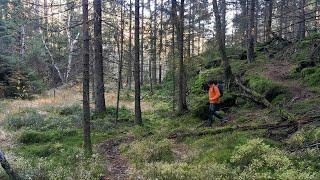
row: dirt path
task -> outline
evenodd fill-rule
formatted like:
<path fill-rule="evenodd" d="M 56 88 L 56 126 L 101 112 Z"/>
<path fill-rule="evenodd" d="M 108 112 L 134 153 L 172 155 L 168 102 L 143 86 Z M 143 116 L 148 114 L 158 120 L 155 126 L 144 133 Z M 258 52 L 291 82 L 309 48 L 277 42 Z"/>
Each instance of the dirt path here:
<path fill-rule="evenodd" d="M 135 139 L 131 136 L 128 136 L 128 137 L 116 140 L 114 139 L 108 140 L 103 143 L 99 146 L 99 150 L 100 150 L 102 154 L 104 154 L 108 162 L 107 167 L 107 175 L 101 179 L 108 180 L 124 180 L 129 179 L 128 174 L 130 170 L 130 166 L 127 159 L 120 154 L 120 151 L 119 146 L 124 143 L 129 143 L 133 141 Z"/>
<path fill-rule="evenodd" d="M 289 62 L 284 61 L 280 61 L 274 62 L 274 61 L 266 65 L 266 70 L 264 73 L 265 76 L 274 81 L 277 82 L 282 85 L 286 86 L 291 93 L 292 93 L 294 97 L 293 97 L 292 101 L 296 101 L 311 98 L 316 96 L 316 94 L 310 90 L 298 81 L 298 80 L 290 78 L 290 72 L 293 67 Z"/>

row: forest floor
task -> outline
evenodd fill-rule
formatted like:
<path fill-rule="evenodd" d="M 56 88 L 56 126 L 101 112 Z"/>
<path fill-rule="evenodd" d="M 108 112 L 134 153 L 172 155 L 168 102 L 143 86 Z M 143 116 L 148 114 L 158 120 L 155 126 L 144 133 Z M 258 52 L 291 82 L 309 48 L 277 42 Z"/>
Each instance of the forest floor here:
<path fill-rule="evenodd" d="M 53 90 L 32 100 L 5 100 L 0 102 L 0 148 L 7 153 L 9 162 L 13 163 L 13 167 L 25 177 L 32 177 L 32 179 L 107 179 L 191 179 L 207 179 L 211 177 L 222 179 L 290 179 L 295 176 L 299 179 L 319 179 L 319 150 L 320 132 L 319 119 L 315 119 L 313 123 L 301 125 L 292 132 L 288 133 L 285 128 L 273 130 L 266 128 L 240 131 L 238 127 L 257 127 L 265 125 L 272 125 L 283 122 L 276 113 L 244 99 L 239 99 L 226 112 L 218 111 L 224 116 L 230 117 L 231 121 L 225 124 L 215 121 L 213 127 L 209 128 L 200 126 L 206 119 L 200 116 L 206 113 L 207 93 L 189 94 L 188 98 L 189 112 L 179 116 L 172 111 L 171 82 L 163 82 L 151 96 L 147 87 L 142 87 L 142 102 L 143 126 L 134 126 L 134 104 L 133 91 L 125 90 L 121 93 L 120 114 L 118 123 L 114 121 L 115 117 L 116 92 L 109 90 L 106 94 L 107 113 L 100 116 L 92 112 L 92 140 L 94 152 L 91 158 L 82 158 L 82 136 L 81 105 L 82 101 L 81 86 L 77 86 Z M 233 60 L 239 69 L 245 69 L 247 78 L 255 83 L 257 90 L 270 90 L 270 88 L 284 88 L 289 90 L 279 96 L 290 97 L 289 102 L 280 98 L 275 105 L 283 106 L 291 113 L 305 117 L 320 115 L 320 102 L 319 93 L 312 90 L 311 86 L 305 84 L 301 76 L 294 77 L 292 71 L 296 66 L 298 62 L 288 61 L 282 61 L 275 59 L 267 62 L 262 55 L 257 57 L 256 63 L 248 65 L 243 61 Z M 269 137 L 271 131 L 282 139 Z M 188 85 L 192 90 L 196 83 L 192 81 Z M 0 171 L 0 179 L 4 179 L 5 175 Z M 224 97 L 228 97 L 227 91 Z"/>

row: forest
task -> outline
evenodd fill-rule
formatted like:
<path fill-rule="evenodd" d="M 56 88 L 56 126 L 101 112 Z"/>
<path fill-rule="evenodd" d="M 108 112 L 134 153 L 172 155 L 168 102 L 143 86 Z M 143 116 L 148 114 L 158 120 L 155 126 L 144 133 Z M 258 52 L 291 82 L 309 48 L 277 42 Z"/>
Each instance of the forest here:
<path fill-rule="evenodd" d="M 172 180 L 225 180 L 240 179 L 319 180 L 320 174 L 320 0 L 0 0 L 0 180 L 83 180 L 125 180 L 129 179 Z"/>

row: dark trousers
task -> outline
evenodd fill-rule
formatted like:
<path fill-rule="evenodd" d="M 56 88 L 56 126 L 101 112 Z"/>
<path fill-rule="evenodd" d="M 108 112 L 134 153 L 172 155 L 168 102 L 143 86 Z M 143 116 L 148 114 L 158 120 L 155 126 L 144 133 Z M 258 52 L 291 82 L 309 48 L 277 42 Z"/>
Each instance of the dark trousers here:
<path fill-rule="evenodd" d="M 211 104 L 210 102 L 209 109 L 209 120 L 208 118 L 209 122 L 209 125 L 212 125 L 213 121 L 213 116 L 217 117 L 219 120 L 222 120 L 222 117 L 215 112 L 218 111 L 218 104 Z"/>

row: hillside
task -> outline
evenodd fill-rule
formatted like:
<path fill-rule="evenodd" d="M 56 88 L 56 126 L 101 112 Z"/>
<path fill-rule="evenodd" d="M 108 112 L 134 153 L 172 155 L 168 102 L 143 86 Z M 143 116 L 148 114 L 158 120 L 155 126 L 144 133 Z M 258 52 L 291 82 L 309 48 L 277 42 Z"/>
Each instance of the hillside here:
<path fill-rule="evenodd" d="M 143 126 L 134 126 L 133 105 L 134 99 L 130 90 L 121 95 L 120 119 L 115 123 L 115 92 L 111 89 L 106 93 L 107 105 L 107 113 L 100 115 L 92 114 L 92 139 L 94 146 L 94 153 L 91 158 L 86 158 L 82 149 L 81 93 L 78 86 L 56 90 L 55 96 L 49 91 L 33 100 L 1 100 L 1 111 L 0 148 L 6 152 L 6 157 L 16 171 L 25 179 L 100 179 L 162 179 L 319 179 L 320 159 L 319 147 L 320 139 L 320 72 L 319 59 L 314 60 L 318 64 L 311 64 L 309 68 L 302 65 L 310 60 L 309 55 L 314 50 L 313 45 L 320 42 L 317 36 L 275 49 L 277 42 L 272 42 L 258 46 L 256 56 L 254 63 L 250 64 L 234 56 L 231 62 L 233 72 L 241 77 L 246 86 L 261 94 L 275 106 L 289 112 L 295 117 L 293 122 L 280 118 L 279 112 L 266 108 L 231 91 L 226 90 L 222 98 L 222 108 L 218 113 L 229 118 L 229 122 L 221 124 L 216 120 L 211 128 L 202 126 L 208 117 L 207 92 L 202 89 L 202 85 L 208 80 L 222 78 L 222 70 L 219 63 L 218 55 L 215 51 L 208 51 L 194 58 L 187 63 L 188 80 L 188 102 L 190 106 L 189 112 L 179 115 L 172 111 L 172 79 L 169 73 L 153 95 L 149 95 L 149 86 L 142 87 Z M 239 55 L 240 50 L 228 49 L 229 54 Z M 0 169 L 0 180 L 8 177 Z"/>

